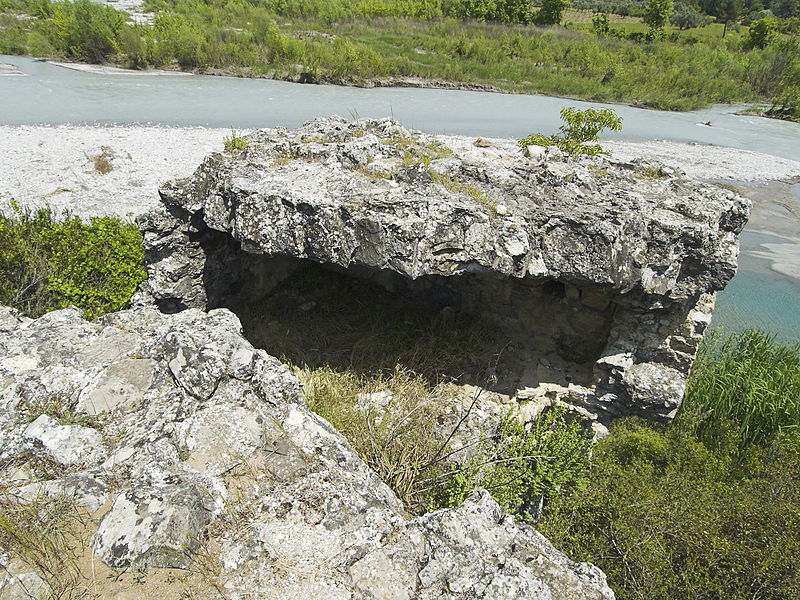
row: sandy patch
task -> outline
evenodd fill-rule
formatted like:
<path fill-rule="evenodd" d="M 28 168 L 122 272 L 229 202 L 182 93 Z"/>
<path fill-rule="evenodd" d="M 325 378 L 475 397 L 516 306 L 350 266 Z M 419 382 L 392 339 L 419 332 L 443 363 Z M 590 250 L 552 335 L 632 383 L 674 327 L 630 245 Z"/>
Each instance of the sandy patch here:
<path fill-rule="evenodd" d="M 660 161 L 665 164 L 683 169 L 688 176 L 699 179 L 712 180 L 731 180 L 743 182 L 752 181 L 783 180 L 800 176 L 800 162 L 751 151 L 703 144 L 660 141 L 634 142 L 603 141 L 602 145 L 617 160 L 628 161 L 638 157 Z"/>
<path fill-rule="evenodd" d="M 128 69 L 105 65 L 63 62 L 57 61 L 45 61 L 50 64 L 64 68 L 79 71 L 97 74 L 108 75 L 122 75 L 131 76 L 150 75 L 193 76 L 194 74 L 190 72 L 151 69 L 143 70 Z"/>
<path fill-rule="evenodd" d="M 787 240 L 787 243 L 764 243 L 759 246 L 763 250 L 755 251 L 750 251 L 749 254 L 756 257 L 765 259 L 771 261 L 771 268 L 775 271 L 800 280 L 800 240 Z"/>
<path fill-rule="evenodd" d="M 14 65 L 6 63 L 0 63 L 0 76 L 26 76 L 26 74 L 20 70 Z"/>
<path fill-rule="evenodd" d="M 223 137 L 230 134 L 230 130 L 195 127 L 170 128 L 160 127 L 133 127 L 23 126 L 19 127 L 1 126 L 0 134 L 0 209 L 6 209 L 9 198 L 15 198 L 21 206 L 36 207 L 48 204 L 57 212 L 68 209 L 81 216 L 114 215 L 132 217 L 155 207 L 159 204 L 158 186 L 165 181 L 191 175 L 206 155 L 223 149 Z M 106 156 L 110 170 L 104 174 L 96 166 L 98 156 Z"/>

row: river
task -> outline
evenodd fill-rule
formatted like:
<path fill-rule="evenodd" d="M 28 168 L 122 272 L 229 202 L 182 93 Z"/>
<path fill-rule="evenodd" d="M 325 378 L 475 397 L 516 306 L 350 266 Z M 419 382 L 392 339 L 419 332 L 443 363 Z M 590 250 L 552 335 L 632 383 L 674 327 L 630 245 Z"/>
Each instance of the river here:
<path fill-rule="evenodd" d="M 65 68 L 24 57 L 0 56 L 0 62 L 16 66 L 18 74 L 0 77 L 0 125 L 60 124 L 112 124 L 232 126 L 238 128 L 296 126 L 317 116 L 334 114 L 365 117 L 382 117 L 391 115 L 406 126 L 428 132 L 518 138 L 533 132 L 554 133 L 560 124 L 559 110 L 567 104 L 581 108 L 602 105 L 552 97 L 451 90 L 407 88 L 363 88 L 305 85 L 276 81 L 180 74 L 98 73 Z M 623 118 L 623 132 L 604 135 L 605 139 L 639 141 L 656 139 L 733 147 L 800 161 L 800 124 L 734 114 L 738 107 L 718 106 L 687 113 L 664 112 L 619 105 L 609 105 Z M 742 237 L 740 271 L 725 291 L 720 292 L 714 325 L 731 332 L 750 325 L 775 332 L 781 340 L 800 339 L 800 281 L 773 271 L 768 261 L 753 254 L 763 243 L 784 241 L 746 230 Z M 800 183 L 791 190 L 800 198 Z M 795 236 L 800 239 L 800 222 Z"/>

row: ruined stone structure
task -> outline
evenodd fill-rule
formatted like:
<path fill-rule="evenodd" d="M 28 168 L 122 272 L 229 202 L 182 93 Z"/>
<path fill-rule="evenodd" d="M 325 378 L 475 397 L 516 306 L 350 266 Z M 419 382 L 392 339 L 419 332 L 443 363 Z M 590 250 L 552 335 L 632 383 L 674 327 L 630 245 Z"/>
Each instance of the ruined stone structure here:
<path fill-rule="evenodd" d="M 531 147 L 524 157 L 515 147 L 476 147 L 461 140 L 437 139 L 408 131 L 390 120 L 347 122 L 334 118 L 313 121 L 298 129 L 254 133 L 246 150 L 237 156 L 218 154 L 209 157 L 190 179 L 169 184 L 160 191 L 165 209 L 142 218 L 149 277 L 146 288 L 162 309 L 241 307 L 257 312 L 260 300 L 296 269 L 311 261 L 346 276 L 378 282 L 387 290 L 437 310 L 461 310 L 492 321 L 504 339 L 506 357 L 491 380 L 495 388 L 513 397 L 561 399 L 600 419 L 635 413 L 657 420 L 671 420 L 681 402 L 689 369 L 711 316 L 715 294 L 735 274 L 739 234 L 749 215 L 749 203 L 730 191 L 694 182 L 661 165 L 615 163 L 601 157 L 568 160 L 556 149 Z"/>
<path fill-rule="evenodd" d="M 695 183 L 659 165 L 613 163 L 604 158 L 568 159 L 555 149 L 533 149 L 524 156 L 513 146 L 473 146 L 471 141 L 431 138 L 407 131 L 390 120 L 349 122 L 323 118 L 294 131 L 258 131 L 242 154 L 209 156 L 192 178 L 162 188 L 163 209 L 141 217 L 149 278 L 130 309 L 87 322 L 74 306 L 33 320 L 0 305 L 0 477 L 9 502 L 68 496 L 81 508 L 91 551 L 109 567 L 143 569 L 197 565 L 197 548 L 212 549 L 213 586 L 228 598 L 465 599 L 613 600 L 603 573 L 591 564 L 571 562 L 534 529 L 504 512 L 484 490 L 476 489 L 461 506 L 411 518 L 392 492 L 327 422 L 308 409 L 299 380 L 261 346 L 260 329 L 270 306 L 297 305 L 300 316 L 322 308 L 299 293 L 274 294 L 301 272 L 307 289 L 338 282 L 363 294 L 353 304 L 356 322 L 385 295 L 401 299 L 400 309 L 433 314 L 440 324 L 481 321 L 493 366 L 485 382 L 466 370 L 453 378 L 514 397 L 566 402 L 599 421 L 630 413 L 668 421 L 681 402 L 687 375 L 712 311 L 714 295 L 735 273 L 739 234 L 750 207 L 734 193 Z M 51 591 L 40 575 L 0 547 L 0 598 L 46 598 Z M 451 412 L 448 432 L 462 424 Z M 479 439 L 482 423 L 466 439 Z M 365 402 L 387 397 L 367 393 Z"/>

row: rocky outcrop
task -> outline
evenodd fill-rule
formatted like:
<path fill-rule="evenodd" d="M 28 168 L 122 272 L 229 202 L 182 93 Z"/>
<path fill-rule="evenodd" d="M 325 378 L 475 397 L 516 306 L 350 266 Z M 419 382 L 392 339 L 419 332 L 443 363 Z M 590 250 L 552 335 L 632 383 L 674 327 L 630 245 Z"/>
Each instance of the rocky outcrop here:
<path fill-rule="evenodd" d="M 449 307 L 482 315 L 497 325 L 516 360 L 496 376 L 497 386 L 512 395 L 564 400 L 602 418 L 634 413 L 661 420 L 671 420 L 682 399 L 686 377 L 713 310 L 714 295 L 735 275 L 739 233 L 749 215 L 749 204 L 734 193 L 694 182 L 664 166 L 641 163 L 615 163 L 601 157 L 567 160 L 557 149 L 532 147 L 525 157 L 513 147 L 481 147 L 409 132 L 390 120 L 347 122 L 334 118 L 314 121 L 298 129 L 254 132 L 245 151 L 235 156 L 216 154 L 206 159 L 192 178 L 168 184 L 161 191 L 164 209 L 141 218 L 149 277 L 145 288 L 163 310 L 253 307 L 304 261 L 326 265 L 344 275 L 375 281 L 393 292 L 431 304 L 433 311 Z"/>
<path fill-rule="evenodd" d="M 215 582 L 228 598 L 468 598 L 613 599 L 602 573 L 594 566 L 570 562 L 530 526 L 514 522 L 483 490 L 478 490 L 460 507 L 410 519 L 397 499 L 328 423 L 307 409 L 298 380 L 278 361 L 243 338 L 237 317 L 225 309 L 165 314 L 150 306 L 140 305 L 88 323 L 76 308 L 54 311 L 34 321 L 0 305 L 0 480 L 9 494 L 23 500 L 39 495 L 70 495 L 99 519 L 90 544 L 104 563 L 119 568 L 185 566 L 199 545 L 215 549 L 214 561 L 223 567 Z M 0 585 L 5 598 L 45 584 L 34 574 L 7 575 Z M 3 566 L 11 559 L 0 552 Z"/>

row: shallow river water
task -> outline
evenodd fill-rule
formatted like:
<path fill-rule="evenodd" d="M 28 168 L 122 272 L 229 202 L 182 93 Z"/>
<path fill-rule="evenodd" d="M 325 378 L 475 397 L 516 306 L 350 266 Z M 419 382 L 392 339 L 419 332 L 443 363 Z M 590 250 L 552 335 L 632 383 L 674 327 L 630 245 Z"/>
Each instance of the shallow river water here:
<path fill-rule="evenodd" d="M 304 85 L 275 81 L 179 74 L 116 74 L 83 72 L 26 58 L 0 55 L 0 62 L 16 66 L 16 73 L 0 77 L 0 125 L 74 123 L 229 126 L 240 128 L 285 126 L 293 127 L 317 116 L 339 114 L 343 116 L 380 117 L 392 115 L 406 126 L 428 132 L 518 138 L 533 132 L 554 133 L 560 124 L 559 111 L 565 105 L 588 107 L 596 104 L 550 97 L 449 90 L 406 88 L 357 88 Z M 737 107 L 717 106 L 689 113 L 672 113 L 612 105 L 624 122 L 623 132 L 604 136 L 608 139 L 635 140 L 664 140 L 735 147 L 800 161 L 800 125 L 751 116 L 735 115 Z M 744 232 L 739 273 L 719 297 L 714 324 L 730 332 L 750 325 L 774 331 L 783 340 L 800 339 L 800 281 L 772 271 L 769 261 L 752 256 L 747 250 L 773 240 L 760 233 Z M 800 199 L 800 184 L 791 190 Z M 800 222 L 796 234 L 800 239 Z"/>

